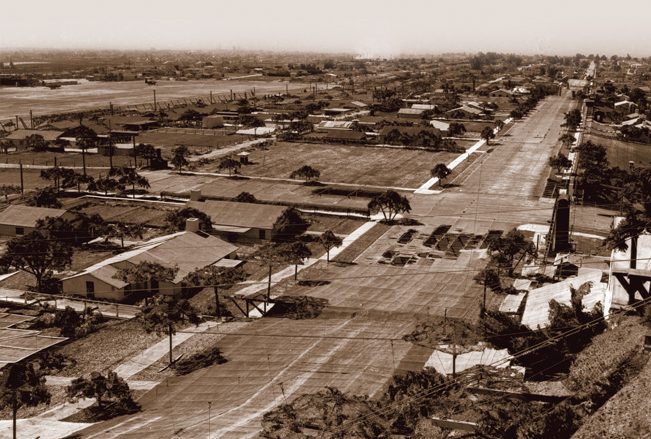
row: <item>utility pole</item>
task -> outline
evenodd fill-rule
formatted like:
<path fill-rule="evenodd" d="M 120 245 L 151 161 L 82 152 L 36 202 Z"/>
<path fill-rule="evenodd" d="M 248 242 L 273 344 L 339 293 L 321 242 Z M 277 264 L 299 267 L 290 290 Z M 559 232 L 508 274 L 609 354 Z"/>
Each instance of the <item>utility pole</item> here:
<path fill-rule="evenodd" d="M 21 194 L 24 194 L 24 186 L 23 169 L 22 160 L 20 161 L 19 162 L 20 176 L 20 180 Z"/>
<path fill-rule="evenodd" d="M 154 110 L 155 112 L 157 108 L 156 95 L 156 91 L 154 88 L 153 93 Z"/>
<path fill-rule="evenodd" d="M 33 116 L 33 112 L 30 108 L 29 112 L 30 120 L 30 128 L 33 129 L 34 129 Z"/>
<path fill-rule="evenodd" d="M 211 401 L 209 401 L 208 404 L 208 439 L 210 439 L 211 431 L 210 420 L 211 422 Z"/>

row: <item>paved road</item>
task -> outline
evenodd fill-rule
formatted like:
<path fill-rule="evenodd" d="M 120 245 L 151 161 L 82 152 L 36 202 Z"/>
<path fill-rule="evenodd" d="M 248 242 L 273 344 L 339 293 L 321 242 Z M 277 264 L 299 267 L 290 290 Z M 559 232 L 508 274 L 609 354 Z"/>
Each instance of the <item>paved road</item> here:
<path fill-rule="evenodd" d="M 481 156 L 449 183 L 458 186 L 434 195 L 414 195 L 411 200 L 412 216 L 429 225 L 450 224 L 462 231 L 481 234 L 493 229 L 502 230 L 524 223 L 546 223 L 551 215 L 553 202 L 540 199 L 545 186 L 548 167 L 547 160 L 559 147 L 557 140 L 560 135 L 564 114 L 573 104 L 568 95 L 548 97 L 525 120 L 517 122 L 499 138 L 480 149 Z"/>
<path fill-rule="evenodd" d="M 406 278 L 365 275 L 384 272 L 391 276 L 396 267 L 387 270 L 367 257 L 369 250 L 358 258 L 351 277 L 351 267 L 326 268 L 323 277 L 339 279 L 331 284 L 309 290 L 310 295 L 325 293 L 337 305 L 318 318 L 299 320 L 266 318 L 247 323 L 220 326 L 219 331 L 225 332 L 218 344 L 229 362 L 170 380 L 146 394 L 141 401 L 144 411 L 130 418 L 121 418 L 94 426 L 84 432 L 83 438 L 123 438 L 198 437 L 249 438 L 257 436 L 263 413 L 301 394 L 318 391 L 325 386 L 335 386 L 343 391 L 374 396 L 380 391 L 395 371 L 416 370 L 422 368 L 432 351 L 405 342 L 399 338 L 412 330 L 422 316 L 449 310 L 461 316 L 472 307 L 477 309 L 482 289 L 472 282 L 472 275 L 461 275 L 453 270 L 479 264 L 475 254 L 465 253 L 458 260 L 442 259 L 428 265 L 405 268 L 414 271 Z M 551 204 L 540 200 L 547 172 L 547 159 L 555 150 L 563 114 L 570 108 L 570 99 L 566 97 L 549 97 L 524 121 L 516 123 L 493 147 L 493 152 L 482 154 L 457 177 L 458 187 L 438 194 L 410 195 L 414 216 L 428 226 L 451 224 L 462 230 L 479 232 L 495 228 L 503 229 L 523 223 L 546 222 L 551 213 Z M 383 252 L 382 242 L 388 242 L 391 238 L 382 236 L 374 252 Z M 208 402 L 211 402 L 211 432 L 208 436 Z M 398 231 L 391 229 L 386 233 L 398 235 Z"/>

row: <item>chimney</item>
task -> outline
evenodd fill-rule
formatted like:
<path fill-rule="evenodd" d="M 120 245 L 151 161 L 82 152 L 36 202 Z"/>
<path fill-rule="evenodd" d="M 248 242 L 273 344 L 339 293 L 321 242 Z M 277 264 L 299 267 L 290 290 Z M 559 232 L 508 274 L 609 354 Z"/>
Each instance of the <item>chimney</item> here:
<path fill-rule="evenodd" d="M 187 219 L 186 220 L 186 225 L 185 230 L 189 232 L 199 232 L 199 230 L 200 222 L 198 218 L 189 218 Z"/>
<path fill-rule="evenodd" d="M 191 190 L 190 193 L 190 201 L 202 201 L 202 194 L 201 190 Z"/>

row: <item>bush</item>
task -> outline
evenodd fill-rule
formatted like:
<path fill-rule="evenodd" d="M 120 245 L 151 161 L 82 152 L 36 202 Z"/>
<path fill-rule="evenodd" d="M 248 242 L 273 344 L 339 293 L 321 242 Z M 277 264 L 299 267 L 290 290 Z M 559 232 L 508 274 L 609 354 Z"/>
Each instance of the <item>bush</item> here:
<path fill-rule="evenodd" d="M 219 349 L 215 347 L 213 347 L 192 355 L 186 358 L 182 359 L 175 363 L 174 368 L 176 375 L 185 375 L 197 370 L 203 368 L 216 364 L 222 364 L 228 361 L 223 357 Z"/>

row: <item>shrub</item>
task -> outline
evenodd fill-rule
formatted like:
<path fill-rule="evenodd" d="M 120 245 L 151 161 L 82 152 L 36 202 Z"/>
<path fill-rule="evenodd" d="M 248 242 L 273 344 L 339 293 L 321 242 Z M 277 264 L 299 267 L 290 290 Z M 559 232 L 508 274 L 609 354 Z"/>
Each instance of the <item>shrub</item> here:
<path fill-rule="evenodd" d="M 222 364 L 228 361 L 223 357 L 219 349 L 215 347 L 211 347 L 176 362 L 174 366 L 175 373 L 178 375 L 185 375 L 197 370 L 203 368 L 216 364 Z"/>

